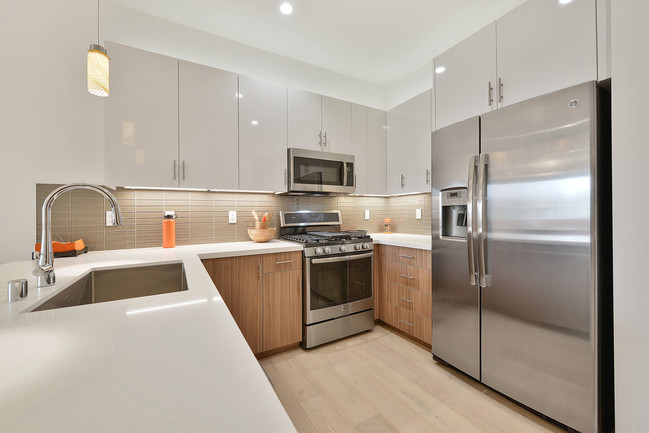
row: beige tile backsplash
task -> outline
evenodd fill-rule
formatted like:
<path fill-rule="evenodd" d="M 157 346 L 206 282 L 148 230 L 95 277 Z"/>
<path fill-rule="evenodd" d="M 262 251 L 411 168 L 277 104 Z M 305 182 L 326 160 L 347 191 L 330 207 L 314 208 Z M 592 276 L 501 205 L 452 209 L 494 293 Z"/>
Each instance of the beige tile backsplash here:
<path fill-rule="evenodd" d="M 386 198 L 353 196 L 326 197 L 304 196 L 281 196 L 270 194 L 206 192 L 155 190 L 135 190 L 119 188 L 113 193 L 120 203 L 125 225 L 116 227 L 105 227 L 105 212 L 111 209 L 107 201 L 94 192 L 86 190 L 74 190 L 61 195 L 54 204 L 52 211 L 52 240 L 64 241 L 83 240 L 90 251 L 151 247 L 162 246 L 161 222 L 164 209 L 176 211 L 176 245 L 182 245 L 240 241 L 248 241 L 247 228 L 254 227 L 253 209 L 259 213 L 270 212 L 274 214 L 270 225 L 279 229 L 279 210 L 341 210 L 343 229 L 362 229 L 371 232 L 383 232 L 383 219 L 388 215 L 392 220 L 392 232 L 431 235 L 431 200 L 430 193 Z M 36 190 L 37 219 L 36 242 L 40 242 L 42 204 L 49 193 L 60 185 L 38 184 Z M 229 210 L 237 210 L 237 224 L 228 224 Z M 422 219 L 415 218 L 417 208 L 422 209 Z M 364 220 L 364 210 L 370 210 L 370 220 Z"/>

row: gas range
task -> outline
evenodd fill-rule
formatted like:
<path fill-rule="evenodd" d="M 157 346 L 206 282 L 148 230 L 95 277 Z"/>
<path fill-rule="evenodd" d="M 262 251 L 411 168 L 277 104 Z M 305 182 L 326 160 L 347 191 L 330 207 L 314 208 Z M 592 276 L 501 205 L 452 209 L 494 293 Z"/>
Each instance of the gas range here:
<path fill-rule="evenodd" d="M 374 249 L 371 237 L 363 230 L 340 231 L 341 220 L 340 211 L 299 211 L 297 212 L 280 212 L 281 225 L 280 234 L 282 239 L 303 244 L 305 257 L 336 255 L 370 251 Z"/>
<path fill-rule="evenodd" d="M 309 232 L 304 233 L 286 234 L 281 236 L 282 239 L 294 242 L 302 243 L 304 246 L 304 253 L 305 257 L 332 255 L 351 253 L 356 252 L 369 251 L 373 249 L 373 243 L 371 237 L 364 231 L 317 232 Z"/>
<path fill-rule="evenodd" d="M 373 271 L 373 242 L 366 232 L 361 230 L 341 231 L 341 211 L 297 211 L 295 212 L 280 212 L 281 227 L 280 234 L 283 240 L 297 242 L 303 245 L 303 295 L 303 347 L 309 348 L 360 332 L 373 329 L 374 325 Z"/>

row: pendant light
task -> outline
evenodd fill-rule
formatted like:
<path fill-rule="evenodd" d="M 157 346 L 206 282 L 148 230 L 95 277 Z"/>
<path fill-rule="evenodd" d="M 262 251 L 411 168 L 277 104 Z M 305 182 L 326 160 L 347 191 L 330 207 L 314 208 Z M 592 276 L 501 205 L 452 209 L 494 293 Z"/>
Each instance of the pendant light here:
<path fill-rule="evenodd" d="M 109 63 L 110 59 L 105 48 L 99 44 L 99 0 L 98 0 L 97 13 L 98 11 L 97 26 L 97 34 L 98 44 L 91 44 L 87 54 L 87 88 L 90 93 L 97 96 L 105 97 L 109 96 Z"/>

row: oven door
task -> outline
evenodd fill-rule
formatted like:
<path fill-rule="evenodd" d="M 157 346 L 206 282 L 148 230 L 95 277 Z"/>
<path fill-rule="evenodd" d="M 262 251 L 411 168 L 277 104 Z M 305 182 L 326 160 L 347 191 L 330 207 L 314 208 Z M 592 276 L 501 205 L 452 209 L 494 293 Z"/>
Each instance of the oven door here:
<path fill-rule="evenodd" d="M 354 193 L 355 189 L 354 156 L 350 155 L 337 154 L 300 149 L 289 148 L 289 191 L 300 192 Z"/>
<path fill-rule="evenodd" d="M 367 310 L 373 308 L 374 304 L 372 285 L 373 252 L 367 253 L 321 258 L 306 258 L 306 296 L 304 304 L 304 316 L 306 324 L 311 324 Z"/>

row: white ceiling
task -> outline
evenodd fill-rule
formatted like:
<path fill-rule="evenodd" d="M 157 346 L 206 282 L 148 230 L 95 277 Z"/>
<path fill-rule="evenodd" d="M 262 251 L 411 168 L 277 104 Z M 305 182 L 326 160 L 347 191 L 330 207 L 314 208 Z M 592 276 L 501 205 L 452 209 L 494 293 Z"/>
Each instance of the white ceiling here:
<path fill-rule="evenodd" d="M 281 0 L 107 0 L 114 3 L 190 27 L 382 86 L 387 86 L 430 62 L 433 57 L 517 6 L 525 0 L 289 0 L 294 8 L 293 15 L 285 16 L 278 11 Z"/>

